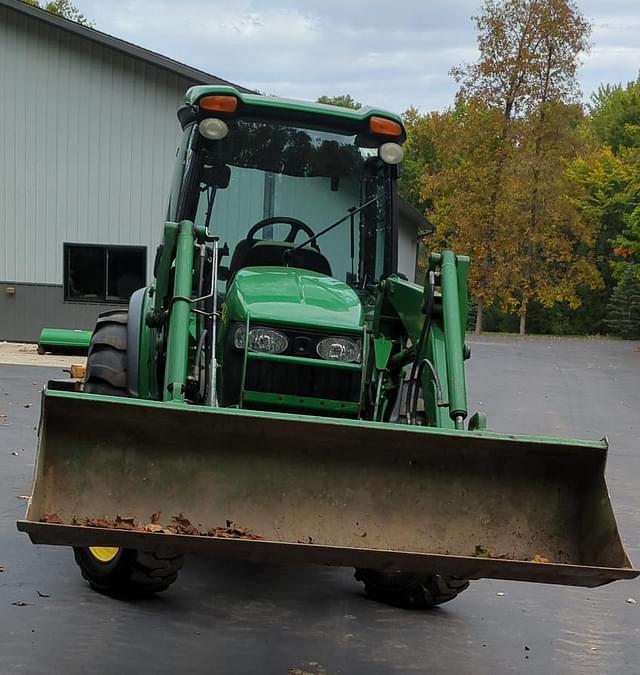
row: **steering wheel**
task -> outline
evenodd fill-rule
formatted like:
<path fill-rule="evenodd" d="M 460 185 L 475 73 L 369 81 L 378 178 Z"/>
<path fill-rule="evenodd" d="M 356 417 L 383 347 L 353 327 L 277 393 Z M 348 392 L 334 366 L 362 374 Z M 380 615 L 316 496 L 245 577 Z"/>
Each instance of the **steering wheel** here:
<path fill-rule="evenodd" d="M 315 232 L 307 224 L 300 220 L 295 218 L 283 216 L 276 216 L 263 219 L 252 226 L 247 234 L 246 240 L 251 248 L 256 243 L 255 234 L 260 230 L 268 226 L 278 223 L 286 224 L 290 226 L 290 230 L 284 241 L 288 243 L 294 243 L 296 237 L 299 231 L 303 231 L 310 237 L 315 236 Z M 317 242 L 313 241 L 311 246 L 320 252 Z"/>

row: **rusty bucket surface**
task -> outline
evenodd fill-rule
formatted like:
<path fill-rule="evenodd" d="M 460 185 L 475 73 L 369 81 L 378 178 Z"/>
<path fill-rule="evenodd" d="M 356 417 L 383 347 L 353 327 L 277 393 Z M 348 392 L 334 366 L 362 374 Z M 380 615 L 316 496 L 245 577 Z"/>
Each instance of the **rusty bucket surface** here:
<path fill-rule="evenodd" d="M 636 576 L 620 539 L 604 479 L 607 443 L 437 429 L 229 409 L 216 409 L 48 390 L 44 395 L 33 493 L 26 518 L 17 524 L 36 543 L 83 546 L 98 545 L 154 550 L 168 547 L 260 561 L 304 562 L 421 572 L 436 572 L 473 578 L 486 577 L 591 586 Z M 179 515 L 201 531 L 229 526 L 258 535 L 260 540 L 141 531 L 157 512 L 155 522 L 170 524 Z M 117 520 L 134 518 L 138 529 L 127 530 L 95 527 L 95 519 Z"/>

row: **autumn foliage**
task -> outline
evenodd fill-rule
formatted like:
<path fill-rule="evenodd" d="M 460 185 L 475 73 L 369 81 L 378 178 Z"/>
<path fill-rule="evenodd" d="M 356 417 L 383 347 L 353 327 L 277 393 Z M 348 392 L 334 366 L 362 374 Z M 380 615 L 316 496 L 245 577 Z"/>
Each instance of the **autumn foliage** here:
<path fill-rule="evenodd" d="M 572 315 L 581 316 L 579 332 L 604 331 L 607 300 L 624 267 L 640 257 L 640 181 L 638 177 L 638 150 L 623 146 L 632 139 L 640 145 L 640 88 L 627 95 L 621 87 L 602 88 L 588 110 L 583 105 L 575 77 L 582 56 L 589 48 L 590 26 L 574 3 L 567 0 L 486 0 L 476 21 L 479 59 L 451 70 L 460 87 L 454 103 L 448 110 L 423 114 L 412 108 L 404 115 L 408 132 L 407 157 L 400 187 L 407 198 L 422 209 L 437 228 L 431 247 L 449 247 L 472 256 L 470 291 L 478 309 L 476 330 L 482 330 L 483 312 L 490 308 L 519 317 L 520 332 L 524 334 L 529 310 L 562 312 L 565 326 L 571 326 Z M 606 142 L 613 137 L 618 145 L 614 148 Z"/>

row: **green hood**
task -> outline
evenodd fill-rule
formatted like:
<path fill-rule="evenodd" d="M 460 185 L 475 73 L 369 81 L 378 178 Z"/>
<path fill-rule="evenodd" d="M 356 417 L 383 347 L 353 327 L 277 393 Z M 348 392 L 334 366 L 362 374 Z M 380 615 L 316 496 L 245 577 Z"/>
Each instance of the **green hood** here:
<path fill-rule="evenodd" d="M 224 308 L 225 320 L 246 320 L 248 314 L 253 322 L 283 325 L 294 325 L 323 331 L 327 329 L 361 333 L 364 319 L 360 299 L 347 284 L 328 276 L 302 269 L 278 267 L 255 267 L 239 270 L 227 295 Z"/>

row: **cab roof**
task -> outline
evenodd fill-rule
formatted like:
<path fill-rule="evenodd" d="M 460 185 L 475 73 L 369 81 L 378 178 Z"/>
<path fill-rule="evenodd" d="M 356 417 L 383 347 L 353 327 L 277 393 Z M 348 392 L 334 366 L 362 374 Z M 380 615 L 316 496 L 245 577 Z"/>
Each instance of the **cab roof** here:
<path fill-rule="evenodd" d="M 237 97 L 243 108 L 250 109 L 265 115 L 265 117 L 276 116 L 281 113 L 292 118 L 313 118 L 317 119 L 326 118 L 328 122 L 333 122 L 345 127 L 352 126 L 357 127 L 367 122 L 370 117 L 377 116 L 392 120 L 398 123 L 403 127 L 402 140 L 406 137 L 401 117 L 394 113 L 375 107 L 364 106 L 359 109 L 354 109 L 308 101 L 284 98 L 247 93 L 232 86 L 220 85 L 202 85 L 192 87 L 186 92 L 184 103 L 177 114 L 183 126 L 190 121 L 191 113 L 195 108 L 199 100 L 205 96 L 225 95 Z"/>

